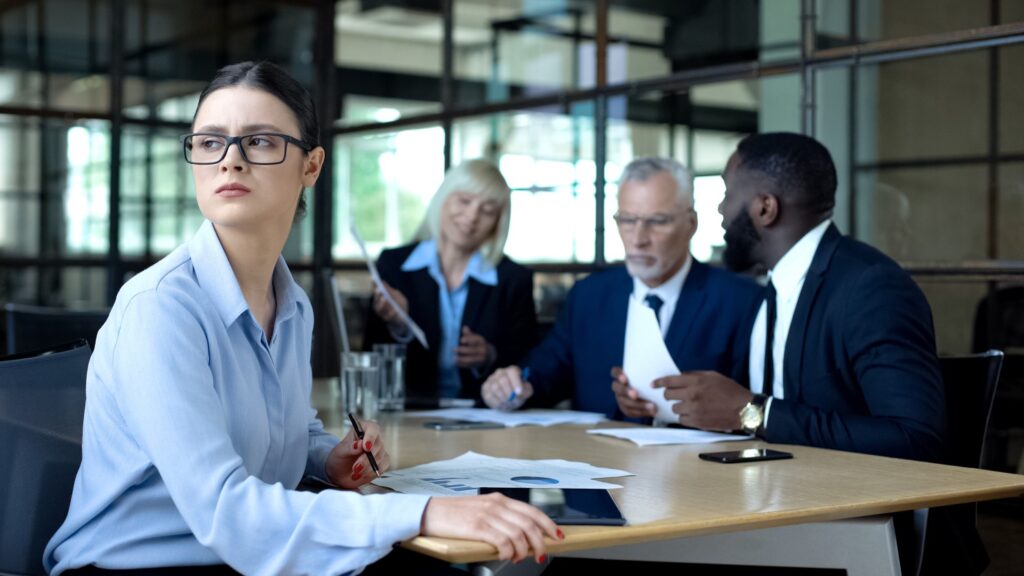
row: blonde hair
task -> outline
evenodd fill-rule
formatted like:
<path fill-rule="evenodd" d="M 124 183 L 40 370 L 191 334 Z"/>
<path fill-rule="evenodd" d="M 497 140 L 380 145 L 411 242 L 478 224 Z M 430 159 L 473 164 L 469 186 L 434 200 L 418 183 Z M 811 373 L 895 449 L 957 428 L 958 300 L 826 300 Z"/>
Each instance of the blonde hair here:
<path fill-rule="evenodd" d="M 482 159 L 471 159 L 449 169 L 442 183 L 430 202 L 423 220 L 415 236 L 415 240 L 419 241 L 438 238 L 441 230 L 442 209 L 445 201 L 450 194 L 455 191 L 477 195 L 499 202 L 501 212 L 490 239 L 484 243 L 480 250 L 486 261 L 492 265 L 497 265 L 503 256 L 510 223 L 510 188 L 497 167 L 489 161 Z"/>

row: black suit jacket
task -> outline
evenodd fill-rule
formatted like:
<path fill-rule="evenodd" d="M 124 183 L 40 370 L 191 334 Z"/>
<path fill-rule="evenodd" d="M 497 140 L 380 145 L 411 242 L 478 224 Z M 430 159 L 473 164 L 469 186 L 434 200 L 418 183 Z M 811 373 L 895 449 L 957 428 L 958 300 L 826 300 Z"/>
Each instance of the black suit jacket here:
<path fill-rule="evenodd" d="M 931 310 L 921 290 L 898 264 L 872 247 L 842 236 L 832 224 L 826 231 L 815 254 L 801 291 L 787 338 L 783 365 L 784 399 L 772 399 L 765 435 L 766 440 L 904 458 L 935 461 L 941 459 L 945 422 L 944 392 L 936 353 Z"/>
<path fill-rule="evenodd" d="M 470 278 L 467 299 L 461 323 L 496 347 L 497 357 L 494 364 L 482 370 L 460 370 L 461 385 L 460 397 L 481 400 L 480 388 L 487 376 L 497 367 L 518 363 L 536 341 L 536 314 L 533 297 L 533 272 L 504 256 L 497 266 L 498 284 L 492 287 Z M 409 343 L 407 350 L 406 375 L 407 396 L 411 398 L 437 398 L 438 353 L 441 347 L 441 326 L 439 308 L 439 287 L 426 269 L 405 272 L 400 268 L 418 244 L 414 243 L 381 252 L 377 265 L 382 279 L 405 295 L 409 303 L 409 314 L 424 331 L 430 348 L 426 350 L 415 340 Z M 369 350 L 374 343 L 394 342 L 385 322 L 370 309 L 368 316 L 364 347 Z"/>

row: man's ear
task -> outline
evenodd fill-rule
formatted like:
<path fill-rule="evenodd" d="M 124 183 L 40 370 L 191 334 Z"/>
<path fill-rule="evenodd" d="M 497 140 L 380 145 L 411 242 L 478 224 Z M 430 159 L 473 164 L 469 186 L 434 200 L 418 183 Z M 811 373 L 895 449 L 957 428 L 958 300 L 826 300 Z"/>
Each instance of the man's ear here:
<path fill-rule="evenodd" d="M 689 221 L 689 232 L 687 241 L 691 241 L 696 232 L 698 225 L 698 217 L 697 213 L 695 209 L 691 208 L 684 217 Z"/>
<path fill-rule="evenodd" d="M 753 203 L 754 213 L 750 215 L 760 229 L 771 227 L 777 223 L 780 212 L 780 205 L 778 197 L 772 194 L 765 193 L 758 194 Z"/>

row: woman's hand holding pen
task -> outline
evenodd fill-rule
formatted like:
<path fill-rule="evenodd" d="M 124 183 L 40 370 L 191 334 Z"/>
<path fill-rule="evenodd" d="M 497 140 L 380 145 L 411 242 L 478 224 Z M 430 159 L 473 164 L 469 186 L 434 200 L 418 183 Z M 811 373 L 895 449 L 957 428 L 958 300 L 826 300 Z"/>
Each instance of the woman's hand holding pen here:
<path fill-rule="evenodd" d="M 529 381 L 523 378 L 519 367 L 514 365 L 499 369 L 492 373 L 482 386 L 481 395 L 486 405 L 493 409 L 510 410 L 517 408 L 533 395 L 534 390 Z"/>
<path fill-rule="evenodd" d="M 404 324 L 392 305 L 385 298 L 379 289 L 374 291 L 372 299 L 373 311 L 387 323 L 397 328 L 404 327 Z M 384 281 L 384 286 L 394 301 L 401 307 L 404 312 L 408 312 L 408 301 L 402 292 L 393 288 Z"/>
<path fill-rule="evenodd" d="M 346 489 L 354 490 L 376 478 L 366 454 L 368 452 L 373 454 L 382 474 L 390 467 L 390 457 L 385 449 L 379 426 L 375 422 L 365 421 L 361 424 L 365 433 L 363 439 L 359 440 L 354 430 L 350 430 L 338 445 L 328 455 L 325 466 L 327 478 L 333 485 Z"/>
<path fill-rule="evenodd" d="M 564 539 L 564 534 L 548 516 L 536 508 L 523 502 L 509 498 L 497 493 L 477 496 L 432 498 L 428 503 L 421 520 L 421 535 L 485 541 L 497 549 L 500 559 L 518 562 L 532 555 L 538 563 L 544 563 L 546 554 L 545 536 L 555 540 Z"/>

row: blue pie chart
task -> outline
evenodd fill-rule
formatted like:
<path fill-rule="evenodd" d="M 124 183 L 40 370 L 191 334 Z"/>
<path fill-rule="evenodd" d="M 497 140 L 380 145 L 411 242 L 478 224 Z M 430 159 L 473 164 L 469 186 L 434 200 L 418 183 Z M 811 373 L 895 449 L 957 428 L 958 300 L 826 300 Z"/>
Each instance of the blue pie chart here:
<path fill-rule="evenodd" d="M 520 483 L 538 485 L 554 485 L 560 482 L 556 479 L 543 477 L 527 476 L 518 476 L 510 478 L 512 481 Z"/>

